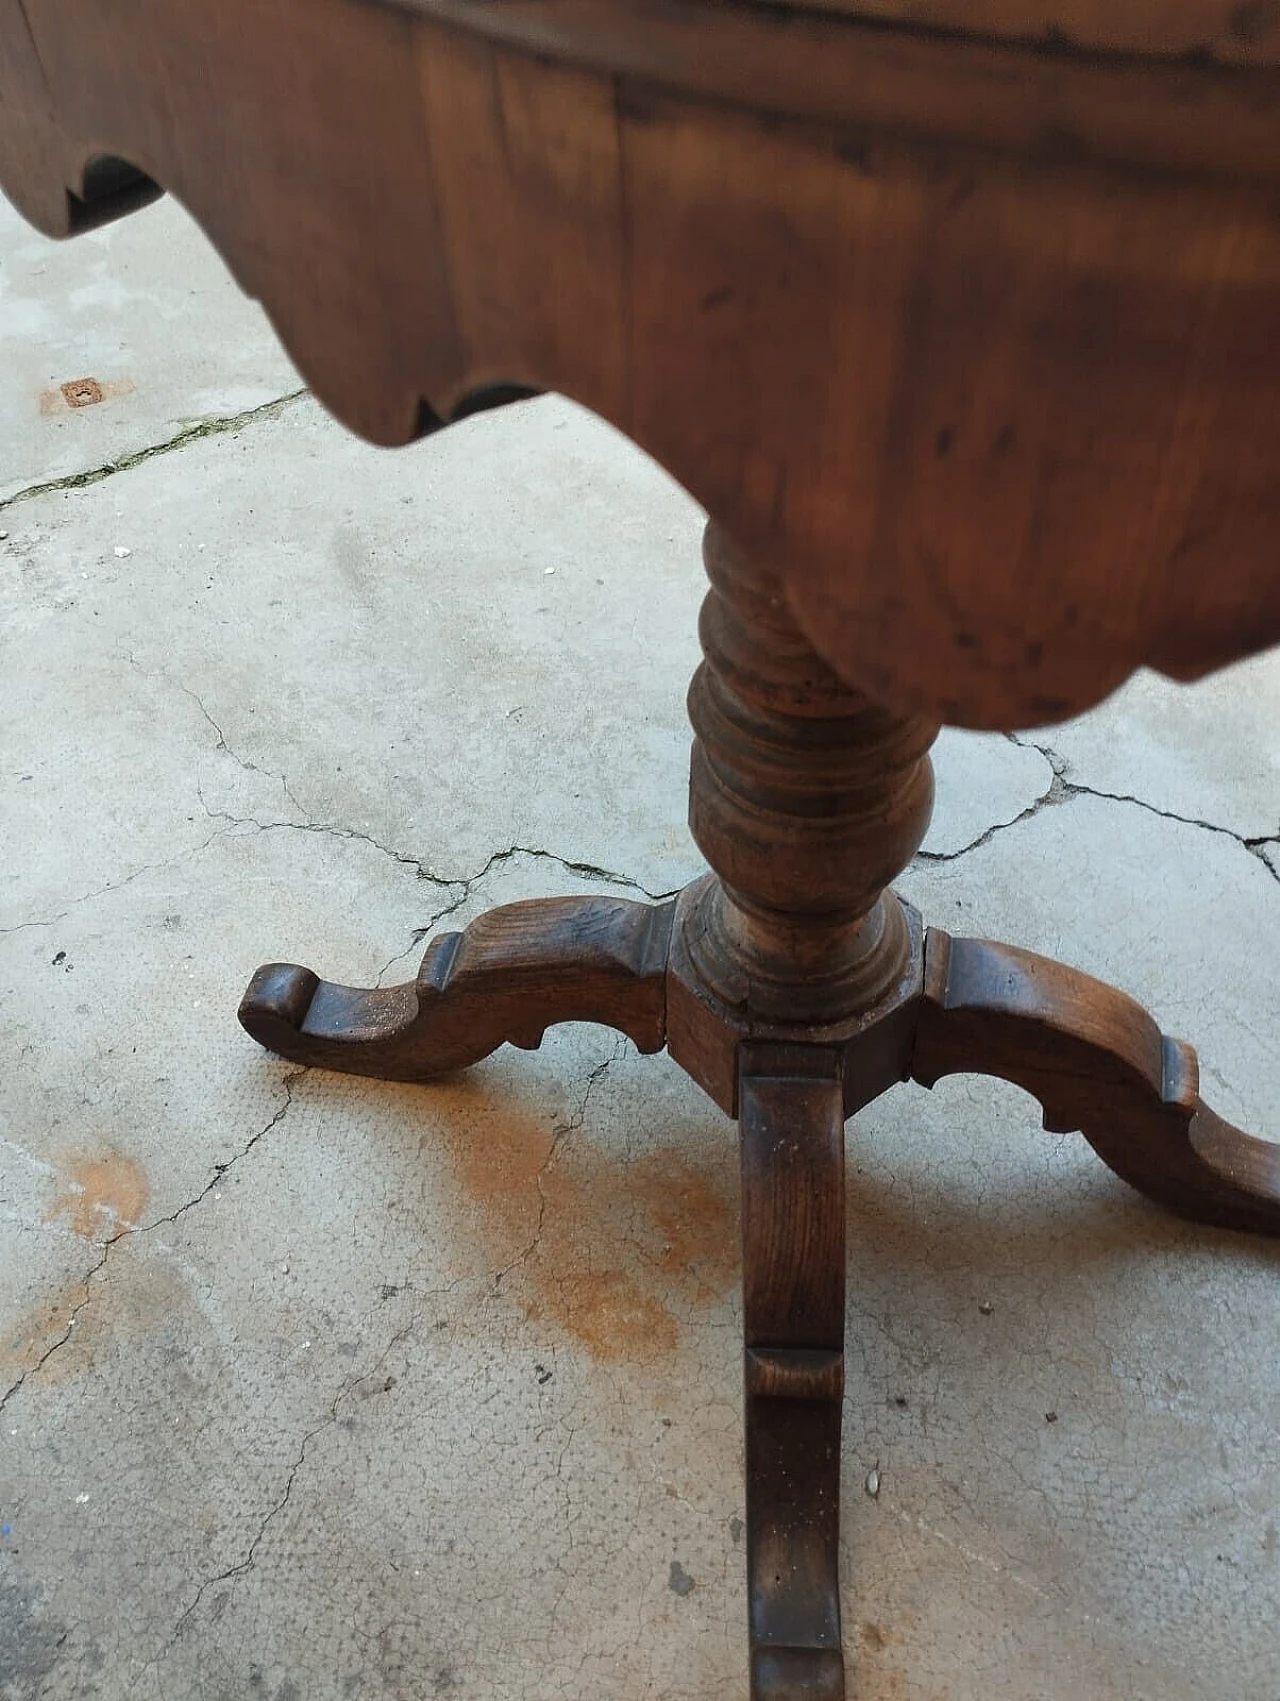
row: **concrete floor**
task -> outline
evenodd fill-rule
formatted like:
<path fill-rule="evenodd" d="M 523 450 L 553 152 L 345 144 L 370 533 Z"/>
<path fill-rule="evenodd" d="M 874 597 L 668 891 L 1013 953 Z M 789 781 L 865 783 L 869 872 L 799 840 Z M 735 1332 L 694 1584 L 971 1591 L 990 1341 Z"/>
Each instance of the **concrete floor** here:
<path fill-rule="evenodd" d="M 296 958 L 342 980 L 410 976 L 424 930 L 518 896 L 590 890 L 667 893 L 699 869 L 684 823 L 686 680 L 695 658 L 699 516 L 685 495 L 611 431 L 557 398 L 479 418 L 394 456 L 355 443 L 308 400 L 261 317 L 173 204 L 59 249 L 0 209 L 0 1020 L 0 1692 L 6 1700 L 317 1701 L 445 1696 L 490 1701 L 742 1701 L 745 1676 L 734 1130 L 673 1066 L 590 1027 L 555 1031 L 538 1054 L 504 1053 L 447 1085 L 417 1090 L 294 1070 L 265 1057 L 234 1024 L 239 990 L 260 959 Z M 1171 1221 L 1113 1179 L 1078 1137 L 1048 1137 L 1022 1094 L 979 1079 L 896 1092 L 851 1126 L 845 1608 L 854 1693 L 866 1701 L 1124 1697 L 1131 1701 L 1280 1698 L 1280 1262 L 1276 1247 Z M 1119 980 L 1200 1050 L 1216 1108 L 1280 1134 L 1280 655 L 1186 692 L 1143 678 L 1084 721 L 1029 738 L 943 737 L 937 823 L 902 889 L 944 925 L 1014 939 Z M 91 376 L 103 401 L 72 408 L 60 387 Z"/>

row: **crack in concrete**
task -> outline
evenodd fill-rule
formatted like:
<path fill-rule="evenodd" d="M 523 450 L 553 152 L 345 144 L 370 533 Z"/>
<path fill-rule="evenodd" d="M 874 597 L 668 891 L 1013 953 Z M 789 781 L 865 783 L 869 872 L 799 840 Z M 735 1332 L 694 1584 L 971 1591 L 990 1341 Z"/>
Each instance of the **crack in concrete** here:
<path fill-rule="evenodd" d="M 586 862 L 572 859 L 544 849 L 516 844 L 491 854 L 481 869 L 470 875 L 452 878 L 437 876 L 425 871 L 418 865 L 420 876 L 442 887 L 459 889 L 447 904 L 424 923 L 412 929 L 410 943 L 384 963 L 377 976 L 379 986 L 392 966 L 407 957 L 431 935 L 441 923 L 467 903 L 476 887 L 482 884 L 494 869 L 517 857 L 552 861 L 568 873 L 583 879 L 621 887 L 638 893 L 658 904 L 677 896 L 679 888 L 655 893 L 633 877 Z M 387 849 L 369 840 L 377 849 Z"/>
<path fill-rule="evenodd" d="M 283 1076 L 281 1082 L 285 1096 L 284 1101 L 261 1128 L 256 1131 L 243 1146 L 228 1159 L 214 1164 L 212 1177 L 195 1197 L 186 1201 L 170 1214 L 135 1228 L 125 1230 L 108 1242 L 109 1247 L 130 1234 L 147 1234 L 164 1225 L 175 1223 L 189 1211 L 197 1207 L 240 1161 L 247 1156 L 264 1137 L 277 1127 L 293 1106 L 293 1084 L 307 1074 L 309 1066 L 302 1065 Z"/>
<path fill-rule="evenodd" d="M 1006 734 L 1008 740 L 1020 748 L 1036 751 L 1048 762 L 1054 773 L 1055 785 L 1060 788 L 1060 798 L 1064 801 L 1076 796 L 1085 796 L 1132 805 L 1160 818 L 1230 838 L 1257 859 L 1279 883 L 1280 874 L 1265 854 L 1268 847 L 1280 845 L 1280 835 L 1250 836 L 1199 817 L 1188 816 L 1162 808 L 1133 794 L 1119 794 L 1088 786 L 1069 778 L 1070 763 L 1051 747 L 1011 732 Z"/>
<path fill-rule="evenodd" d="M 264 821 L 252 816 L 236 816 L 227 811 L 211 809 L 199 785 L 197 789 L 201 806 L 210 819 L 223 821 L 227 828 L 244 827 L 265 833 L 284 830 L 310 833 L 364 843 L 400 865 L 412 868 L 419 879 L 441 888 L 447 889 L 466 882 L 436 875 L 420 859 L 385 844 L 368 832 L 334 823 L 318 821 L 310 818 L 300 822 L 286 820 Z"/>
<path fill-rule="evenodd" d="M 23 1370 L 0 1398 L 0 1414 L 4 1411 L 10 1401 L 28 1381 L 32 1379 L 72 1337 L 77 1321 L 93 1297 L 92 1288 L 93 1278 L 104 1268 L 114 1239 L 103 1243 L 98 1261 L 83 1276 L 84 1295 L 74 1307 L 61 1336 L 50 1345 L 34 1363 Z"/>
<path fill-rule="evenodd" d="M 391 1353 L 408 1338 L 417 1324 L 418 1315 L 417 1311 L 408 1322 L 396 1332 L 370 1368 L 344 1382 L 332 1399 L 325 1415 L 304 1434 L 284 1484 L 283 1491 L 263 1515 L 241 1559 L 217 1574 L 198 1583 L 194 1596 L 179 1618 L 165 1648 L 156 1657 L 154 1665 L 175 1647 L 187 1623 L 195 1613 L 208 1590 L 251 1570 L 258 1550 L 270 1526 L 288 1504 L 297 1478 L 306 1460 L 308 1449 L 315 1438 L 338 1421 L 339 1408 L 361 1385 L 376 1378 Z"/>
<path fill-rule="evenodd" d="M 121 649 L 119 653 L 135 671 L 148 680 L 158 680 L 180 691 L 193 702 L 204 720 L 215 736 L 214 751 L 224 753 L 245 772 L 255 773 L 279 784 L 286 798 L 307 821 L 312 820 L 311 815 L 294 794 L 284 773 L 266 769 L 243 755 L 230 745 L 220 724 L 214 717 L 199 693 L 183 681 L 174 677 L 162 668 L 153 670 L 143 667 L 132 652 Z"/>
<path fill-rule="evenodd" d="M 151 1232 L 158 1227 L 174 1222 L 201 1203 L 235 1165 L 253 1149 L 261 1139 L 280 1123 L 293 1105 L 293 1083 L 308 1072 L 305 1065 L 282 1077 L 285 1099 L 263 1126 L 251 1136 L 244 1146 L 224 1162 L 215 1164 L 213 1177 L 196 1195 L 167 1216 L 156 1219 L 146 1224 L 121 1228 L 102 1243 L 100 1256 L 84 1277 L 84 1295 L 74 1307 L 62 1335 L 51 1344 L 34 1364 L 24 1369 L 0 1398 L 0 1413 L 27 1381 L 35 1377 L 48 1361 L 71 1339 L 78 1318 L 94 1297 L 93 1280 L 105 1269 L 113 1249 L 124 1240 Z"/>
<path fill-rule="evenodd" d="M 226 825 L 218 828 L 200 843 L 161 861 L 142 865 L 123 878 L 103 885 L 68 901 L 64 908 L 52 916 L 32 918 L 0 929 L 0 937 L 28 929 L 52 926 L 65 919 L 72 909 L 127 886 L 149 873 L 166 869 L 199 855 L 217 839 L 230 830 Z"/>
<path fill-rule="evenodd" d="M 277 416 L 310 392 L 304 387 L 234 415 L 210 416 L 181 427 L 173 436 L 88 469 L 25 487 L 0 501 L 0 514 L 22 503 L 45 495 L 88 487 L 120 473 L 126 472 L 150 460 L 182 448 L 193 442 L 238 430 L 258 420 Z"/>
<path fill-rule="evenodd" d="M 523 1266 L 536 1250 L 544 1230 L 547 1204 L 543 1180 L 566 1140 L 584 1126 L 591 1098 L 597 1084 L 613 1064 L 625 1054 L 626 1041 L 624 1036 L 619 1036 L 610 1055 L 589 1071 L 577 1109 L 568 1120 L 555 1126 L 546 1156 L 534 1177 L 539 1196 L 538 1217 L 530 1240 L 520 1253 L 495 1274 L 493 1281 L 494 1294 L 500 1292 L 503 1281 L 514 1270 Z"/>
<path fill-rule="evenodd" d="M 655 892 L 633 877 L 586 861 L 567 858 L 558 853 L 535 847 L 515 844 L 491 855 L 479 872 L 458 882 L 469 888 L 484 880 L 495 867 L 520 856 L 536 860 L 548 860 L 557 864 L 567 872 L 585 879 L 616 885 L 638 892 L 655 903 L 664 902 L 677 895 L 679 889 Z"/>
<path fill-rule="evenodd" d="M 452 894 L 447 904 L 433 914 L 425 924 L 413 929 L 409 946 L 388 960 L 378 975 L 378 982 L 392 965 L 408 953 L 450 915 L 465 904 L 473 891 L 494 869 L 517 857 L 553 861 L 572 875 L 633 890 L 655 902 L 663 902 L 675 895 L 675 891 L 655 892 L 629 875 L 583 860 L 568 858 L 544 848 L 514 844 L 492 853 L 478 871 L 464 876 L 439 875 L 420 858 L 387 844 L 367 831 L 333 822 L 319 821 L 295 794 L 284 771 L 268 769 L 246 757 L 229 742 L 222 727 L 197 690 L 161 669 L 153 670 L 143 667 L 131 652 L 121 650 L 121 655 L 143 678 L 158 679 L 178 689 L 192 701 L 215 737 L 214 751 L 224 753 L 243 770 L 275 781 L 303 819 L 270 821 L 211 808 L 197 779 L 197 797 L 207 818 L 222 823 L 219 832 L 228 832 L 234 827 L 249 827 L 262 832 L 283 830 L 307 832 L 365 843 L 396 863 L 413 869 L 418 878 Z"/>
<path fill-rule="evenodd" d="M 1134 806 L 1158 817 L 1229 838 L 1258 860 L 1271 876 L 1280 884 L 1280 869 L 1266 853 L 1271 847 L 1280 847 L 1280 835 L 1252 837 L 1212 822 L 1163 809 L 1137 796 L 1113 793 L 1088 786 L 1068 778 L 1069 764 L 1053 749 L 1010 732 L 1004 737 L 1020 748 L 1034 751 L 1042 756 L 1050 766 L 1053 776 L 1048 788 L 1010 820 L 994 824 L 960 850 L 946 852 L 919 851 L 914 859 L 915 864 L 934 866 L 955 862 L 986 845 L 999 835 L 1019 826 L 1048 808 L 1068 804 L 1081 796 Z"/>
<path fill-rule="evenodd" d="M 71 900 L 55 915 L 32 918 L 0 928 L 0 937 L 28 929 L 52 926 L 64 919 L 71 909 L 130 884 L 148 873 L 173 866 L 186 859 L 200 854 L 235 825 L 248 824 L 239 818 L 209 809 L 197 781 L 197 791 L 206 817 L 224 823 L 199 844 L 168 859 L 143 865 L 120 880 L 107 883 Z M 276 781 L 291 804 L 305 817 L 309 830 L 323 830 L 312 822 L 309 813 L 294 795 L 284 774 L 266 769 L 242 755 L 229 744 L 221 727 L 197 691 L 162 669 L 152 670 L 143 666 L 129 650 L 119 649 L 118 654 L 143 678 L 160 681 L 180 691 L 192 701 L 215 736 L 214 750 L 224 753 L 243 770 Z M 414 859 L 396 857 L 400 861 L 413 862 L 424 878 L 431 878 Z M 389 855 L 397 855 L 385 847 L 377 846 Z M 302 826 L 298 823 L 281 823 Z"/>
<path fill-rule="evenodd" d="M 1018 826 L 1039 814 L 1043 810 L 1069 801 L 1069 794 L 1063 786 L 1059 775 L 1055 772 L 1048 789 L 1008 821 L 995 823 L 968 844 L 958 850 L 946 852 L 918 851 L 913 861 L 917 863 L 933 866 L 955 862 L 987 844 L 1000 834 Z"/>
<path fill-rule="evenodd" d="M 497 867 L 517 857 L 552 861 L 572 875 L 636 891 L 655 902 L 663 902 L 676 895 L 676 891 L 654 892 L 630 876 L 588 862 L 572 859 L 546 849 L 516 844 L 491 853 L 481 868 L 473 874 L 453 877 L 437 874 L 418 858 L 386 844 L 362 829 L 310 819 L 302 822 L 263 821 L 251 816 L 242 817 L 211 808 L 201 793 L 200 802 L 209 819 L 224 821 L 227 829 L 237 826 L 268 832 L 282 830 L 307 832 L 365 843 L 397 863 L 413 868 L 419 879 L 443 889 L 463 888 L 461 892 L 426 924 L 414 929 L 414 945 L 427 936 L 439 921 L 463 905 L 473 889 Z"/>
<path fill-rule="evenodd" d="M 409 945 L 388 959 L 375 978 L 378 985 L 391 967 L 411 953 L 439 924 L 464 906 L 476 888 L 484 882 L 494 869 L 518 857 L 551 861 L 572 875 L 634 891 L 658 904 L 672 898 L 678 890 L 655 892 L 628 875 L 540 848 L 516 844 L 492 853 L 480 869 L 469 875 L 450 877 L 436 874 L 417 857 L 401 852 L 360 829 L 324 822 L 263 821 L 255 817 L 242 817 L 211 809 L 198 783 L 197 792 L 202 809 L 210 819 L 224 822 L 223 832 L 235 827 L 247 827 L 259 832 L 288 831 L 306 832 L 364 843 L 398 864 L 412 868 L 419 879 L 452 894 L 448 902 L 432 914 L 426 922 L 412 929 Z"/>
<path fill-rule="evenodd" d="M 175 1646 L 186 1624 L 198 1608 L 206 1591 L 251 1569 L 258 1548 L 272 1522 L 287 1505 L 297 1476 L 305 1460 L 308 1446 L 314 1437 L 336 1419 L 336 1405 L 341 1393 L 331 1407 L 328 1415 L 303 1436 L 298 1455 L 291 1466 L 283 1492 L 272 1506 L 265 1513 L 242 1559 L 218 1574 L 199 1583 L 194 1597 L 179 1618 L 169 1642 L 156 1661 Z"/>
<path fill-rule="evenodd" d="M 276 781 L 303 819 L 299 821 L 266 821 L 211 808 L 198 781 L 197 796 L 208 819 L 223 822 L 223 832 L 235 826 L 251 827 L 259 831 L 291 830 L 309 832 L 362 842 L 401 865 L 411 867 L 422 880 L 444 890 L 462 889 L 424 925 L 414 930 L 410 946 L 387 963 L 381 973 L 420 942 L 438 923 L 464 904 L 474 888 L 498 866 L 519 856 L 553 861 L 570 874 L 636 891 L 655 902 L 663 902 L 676 895 L 675 891 L 654 892 L 633 877 L 584 860 L 572 859 L 542 848 L 516 844 L 492 853 L 477 873 L 450 877 L 438 874 L 417 857 L 382 842 L 367 831 L 332 822 L 319 821 L 295 794 L 284 771 L 268 769 L 241 754 L 227 739 L 223 729 L 198 692 L 162 669 L 147 670 L 130 651 L 120 650 L 122 657 L 144 678 L 160 680 L 183 692 L 194 704 L 215 737 L 214 751 L 224 753 L 243 770 Z"/>

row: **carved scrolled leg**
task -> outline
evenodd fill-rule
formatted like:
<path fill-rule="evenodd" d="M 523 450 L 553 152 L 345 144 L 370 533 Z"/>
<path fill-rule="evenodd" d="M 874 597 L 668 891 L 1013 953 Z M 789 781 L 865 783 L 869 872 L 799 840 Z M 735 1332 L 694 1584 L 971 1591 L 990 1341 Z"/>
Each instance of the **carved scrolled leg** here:
<path fill-rule="evenodd" d="M 751 1701 L 842 1701 L 845 1694 L 839 1604 L 839 1501 L 845 1288 L 843 1094 L 840 1053 L 832 1047 L 750 1045 L 743 1047 L 739 1092 L 742 1172 L 748 1595 Z"/>
<path fill-rule="evenodd" d="M 530 1050 L 537 1047 L 547 1026 L 566 1021 L 597 1022 L 623 1031 L 643 1053 L 661 1051 L 665 1040 L 665 980 L 674 904 L 651 906 L 614 898 L 594 897 L 529 901 L 494 909 L 460 932 L 440 935 L 429 943 L 416 981 L 387 988 L 352 988 L 321 980 L 311 970 L 292 964 L 269 964 L 257 970 L 241 1003 L 238 1016 L 245 1029 L 266 1048 L 295 1062 L 391 1080 L 420 1081 L 473 1064 L 507 1042 Z"/>
<path fill-rule="evenodd" d="M 928 1087 L 948 1073 L 973 1072 L 999 1076 L 1034 1094 L 1044 1108 L 1044 1127 L 1055 1132 L 1081 1131 L 1105 1163 L 1134 1188 L 1185 1217 L 1234 1228 L 1280 1234 L 1280 1146 L 1247 1135 L 1219 1118 L 1199 1097 L 1198 1062 L 1191 1047 L 1162 1033 L 1148 1012 L 1125 994 L 1076 970 L 1012 947 L 931 930 L 927 934 L 924 1000 L 920 1008 L 912 1076 Z"/>

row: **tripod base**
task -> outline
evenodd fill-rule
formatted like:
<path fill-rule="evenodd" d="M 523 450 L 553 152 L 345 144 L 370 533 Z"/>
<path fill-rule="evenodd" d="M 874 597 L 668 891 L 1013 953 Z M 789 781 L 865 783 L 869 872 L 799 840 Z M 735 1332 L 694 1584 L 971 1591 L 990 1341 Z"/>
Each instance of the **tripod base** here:
<path fill-rule="evenodd" d="M 748 1581 L 753 1701 L 838 1701 L 844 1694 L 838 1575 L 840 1439 L 844 1367 L 844 1120 L 892 1079 L 912 1078 L 928 1086 L 954 1072 L 997 1074 L 1036 1095 L 1050 1131 L 1082 1131 L 1104 1162 L 1139 1191 L 1187 1217 L 1230 1227 L 1280 1234 L 1280 1148 L 1231 1127 L 1200 1101 L 1195 1052 L 1163 1034 L 1142 1007 L 1113 988 L 1057 963 L 1010 947 L 929 930 L 912 984 L 829 1043 L 747 1039 L 726 1026 L 722 1049 L 737 1060 L 735 1091 L 742 1157 Z M 270 964 L 256 973 L 239 1010 L 242 1024 L 263 1046 L 297 1063 L 396 1080 L 424 1081 L 476 1061 L 505 1042 L 532 1049 L 556 1021 L 594 1021 L 625 1032 L 643 1053 L 659 1051 L 667 1040 L 667 994 L 687 1006 L 691 988 L 672 972 L 677 906 L 584 897 L 507 905 L 429 944 L 416 982 L 364 991 L 332 984 L 295 965 Z M 701 1004 L 702 1032 L 714 1021 Z"/>
<path fill-rule="evenodd" d="M 1280 1149 L 1227 1125 L 1199 1100 L 1196 1056 L 1125 995 L 1076 971 L 1010 947 L 931 931 L 888 888 L 923 840 L 932 806 L 931 723 L 871 702 L 819 660 L 791 618 L 779 582 L 743 559 L 712 525 L 703 552 L 713 585 L 699 627 L 706 659 L 689 692 L 694 729 L 689 825 L 714 871 L 661 907 L 596 897 L 509 905 L 429 944 L 416 982 L 370 991 L 334 985 L 293 964 L 259 969 L 240 1008 L 241 1022 L 267 1048 L 298 1063 L 397 1080 L 422 1081 L 472 1063 L 506 1042 L 533 1048 L 554 1022 L 593 1021 L 621 1030 L 645 1053 L 666 1049 L 741 1129 L 749 1620 L 753 1701 L 839 1701 L 845 1692 L 838 1584 L 839 1482 L 845 1303 L 843 1121 L 902 1079 L 929 1085 L 956 1071 L 996 1074 L 1038 1097 L 1049 1130 L 1080 1130 L 1114 1172 L 1161 1204 L 1199 1221 L 1280 1233 Z"/>

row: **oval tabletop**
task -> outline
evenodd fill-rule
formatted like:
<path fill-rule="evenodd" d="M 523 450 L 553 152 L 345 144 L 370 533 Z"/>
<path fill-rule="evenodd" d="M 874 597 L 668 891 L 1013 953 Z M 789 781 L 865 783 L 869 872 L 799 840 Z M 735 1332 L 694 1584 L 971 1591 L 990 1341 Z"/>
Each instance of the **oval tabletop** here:
<path fill-rule="evenodd" d="M 63 235 L 169 188 L 192 210 L 246 289 L 259 298 L 320 399 L 370 439 L 397 444 L 483 402 L 537 388 L 562 390 L 620 427 L 687 486 L 746 552 L 774 566 L 809 640 L 846 678 L 885 698 L 962 725 L 1018 727 L 1079 711 L 1145 662 L 1184 679 L 1280 639 L 1280 486 L 1274 464 L 1280 393 L 1280 70 L 1272 68 L 1273 0 L 1070 0 L 1040 13 L 1021 0 L 832 1 L 815 8 L 725 0 L 0 0 L 0 184 L 41 229 Z"/>

